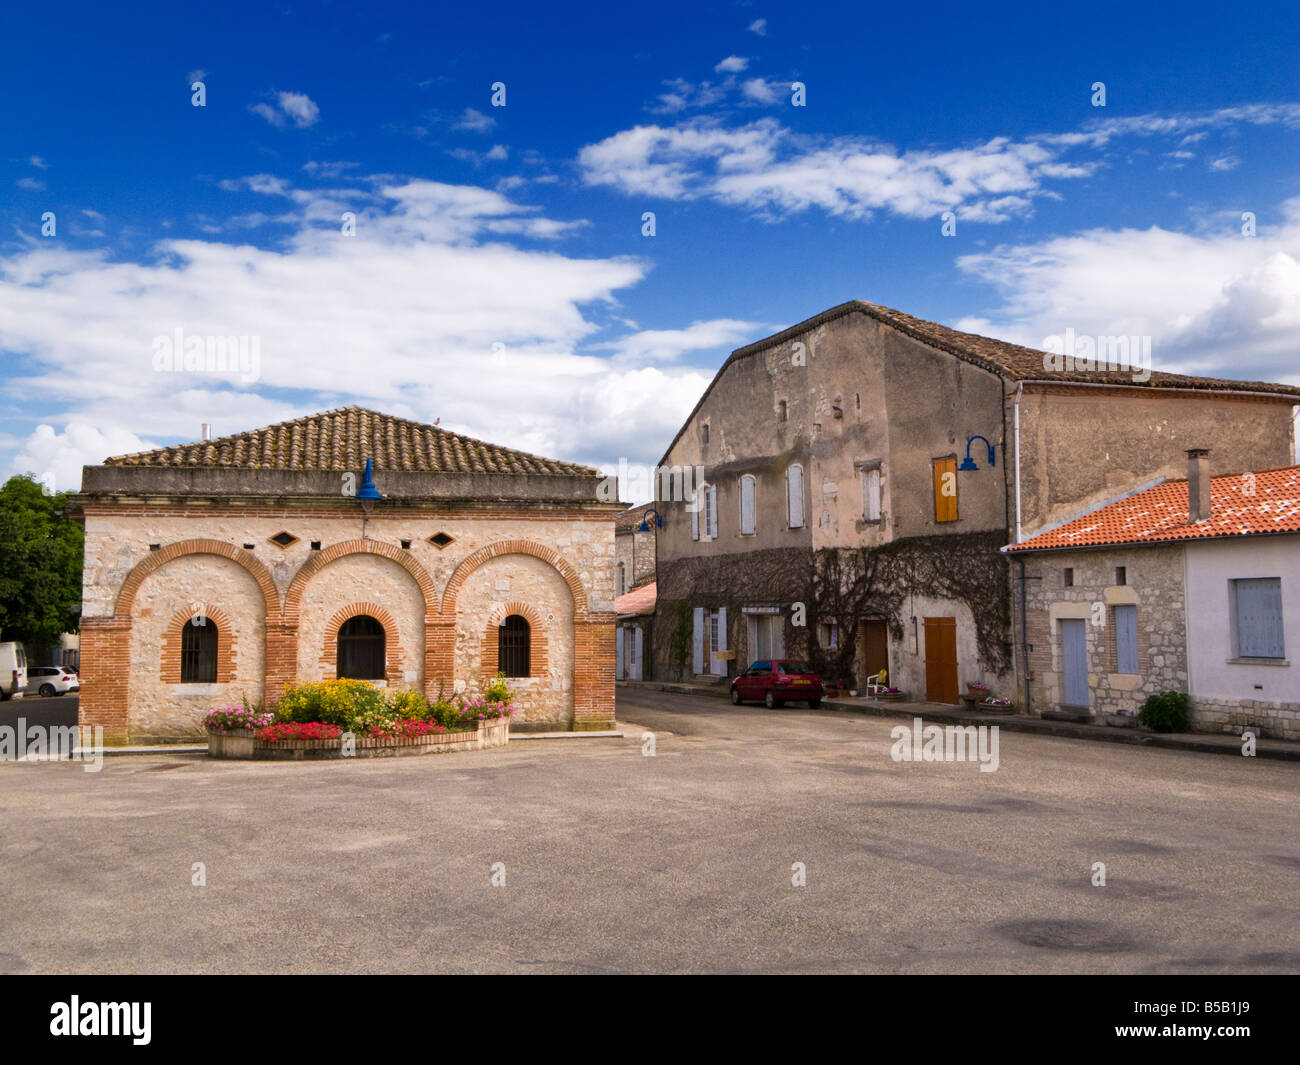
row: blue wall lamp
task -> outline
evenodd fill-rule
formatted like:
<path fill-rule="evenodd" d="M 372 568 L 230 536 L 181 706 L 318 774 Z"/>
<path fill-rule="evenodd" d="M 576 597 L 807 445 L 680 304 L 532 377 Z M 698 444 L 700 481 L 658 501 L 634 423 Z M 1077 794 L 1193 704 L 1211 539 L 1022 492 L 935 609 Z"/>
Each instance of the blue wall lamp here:
<path fill-rule="evenodd" d="M 643 521 L 635 528 L 637 532 L 650 532 L 649 519 L 650 515 L 654 514 L 656 527 L 663 528 L 663 518 L 655 508 L 648 508 L 643 513 Z"/>
<path fill-rule="evenodd" d="M 975 440 L 982 440 L 988 449 L 988 463 L 990 467 L 995 467 L 995 448 L 982 434 L 969 437 L 966 452 L 966 456 L 958 468 L 961 471 L 976 471 L 980 468 L 971 456 L 971 446 Z"/>

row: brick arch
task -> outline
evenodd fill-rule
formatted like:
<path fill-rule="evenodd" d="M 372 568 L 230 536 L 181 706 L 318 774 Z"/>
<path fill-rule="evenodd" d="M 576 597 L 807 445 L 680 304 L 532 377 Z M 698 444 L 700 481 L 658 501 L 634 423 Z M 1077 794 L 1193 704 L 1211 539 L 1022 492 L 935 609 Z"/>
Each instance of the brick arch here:
<path fill-rule="evenodd" d="M 568 586 L 574 601 L 575 620 L 585 618 L 588 608 L 587 595 L 576 569 L 556 550 L 536 542 L 524 540 L 506 540 L 485 546 L 474 552 L 461 561 L 449 580 L 443 595 L 441 612 L 444 617 L 455 618 L 458 594 L 465 581 L 472 572 L 491 559 L 511 554 L 522 554 L 539 558 L 557 570 Z"/>
<path fill-rule="evenodd" d="M 507 602 L 500 610 L 495 608 L 484 627 L 480 657 L 480 674 L 483 679 L 494 678 L 499 668 L 499 628 L 504 619 L 514 614 L 520 615 L 528 622 L 530 629 L 529 662 L 529 678 L 546 677 L 549 665 L 547 637 L 543 620 L 539 612 L 529 604 L 517 601 Z"/>
<path fill-rule="evenodd" d="M 405 550 L 388 543 L 371 540 L 353 540 L 334 544 L 318 552 L 313 552 L 312 556 L 295 574 L 286 595 L 283 612 L 286 621 L 296 621 L 306 586 L 316 573 L 333 561 L 354 554 L 370 554 L 385 557 L 395 562 L 409 573 L 419 586 L 426 605 L 426 617 L 435 610 L 437 594 L 433 581 L 424 567 Z"/>
<path fill-rule="evenodd" d="M 378 604 L 370 602 L 357 602 L 341 608 L 330 619 L 325 630 L 320 661 L 323 680 L 336 679 L 338 633 L 343 624 L 352 617 L 370 615 L 383 626 L 385 633 L 385 676 L 391 689 L 403 682 L 404 671 L 402 667 L 404 659 L 397 623 L 390 612 Z"/>
<path fill-rule="evenodd" d="M 268 570 L 251 552 L 222 541 L 204 537 L 171 543 L 153 551 L 131 569 L 120 588 L 114 608 L 114 618 L 129 620 L 136 595 L 147 577 L 169 562 L 190 555 L 215 555 L 229 559 L 246 570 L 257 582 L 263 594 L 268 624 L 282 612 L 280 597 Z"/>
<path fill-rule="evenodd" d="M 221 610 L 204 604 L 202 612 L 216 628 L 217 634 L 217 669 L 215 684 L 231 683 L 235 680 L 238 646 L 238 636 L 228 614 Z M 181 684 L 182 647 L 184 626 L 188 624 L 198 611 L 189 608 L 179 610 L 173 615 L 163 635 L 160 651 L 160 679 L 162 683 Z"/>

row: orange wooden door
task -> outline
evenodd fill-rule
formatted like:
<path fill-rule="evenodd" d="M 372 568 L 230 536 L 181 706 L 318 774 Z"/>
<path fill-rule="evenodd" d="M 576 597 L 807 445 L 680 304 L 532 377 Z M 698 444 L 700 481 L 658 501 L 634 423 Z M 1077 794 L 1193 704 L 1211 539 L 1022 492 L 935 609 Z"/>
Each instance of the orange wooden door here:
<path fill-rule="evenodd" d="M 927 701 L 954 704 L 959 703 L 958 689 L 955 617 L 928 618 L 924 619 L 924 654 Z"/>

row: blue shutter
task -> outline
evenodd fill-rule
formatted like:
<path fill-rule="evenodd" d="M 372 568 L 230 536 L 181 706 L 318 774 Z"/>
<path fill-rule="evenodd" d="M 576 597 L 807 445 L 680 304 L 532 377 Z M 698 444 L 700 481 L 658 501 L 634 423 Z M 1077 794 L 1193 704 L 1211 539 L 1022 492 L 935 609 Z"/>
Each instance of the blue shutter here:
<path fill-rule="evenodd" d="M 1282 619 L 1281 584 L 1280 578 L 1238 580 L 1234 581 L 1237 640 L 1237 656 L 1242 657 L 1285 658 Z"/>
<path fill-rule="evenodd" d="M 1135 674 L 1139 673 L 1138 660 L 1137 610 L 1132 604 L 1114 607 L 1114 621 L 1117 656 L 1116 671 L 1121 674 Z"/>

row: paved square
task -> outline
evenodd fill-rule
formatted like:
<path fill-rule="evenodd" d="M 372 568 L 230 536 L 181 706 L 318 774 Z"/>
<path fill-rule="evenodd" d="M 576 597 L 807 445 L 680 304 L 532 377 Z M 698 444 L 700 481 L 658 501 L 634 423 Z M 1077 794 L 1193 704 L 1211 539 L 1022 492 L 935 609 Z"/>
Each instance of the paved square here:
<path fill-rule="evenodd" d="M 514 742 L 504 751 L 344 763 L 224 763 L 178 755 L 109 757 L 98 775 L 75 764 L 0 764 L 0 972 L 480 972 L 767 971 L 910 972 L 1295 972 L 1300 963 L 1300 765 L 1002 733 L 999 771 L 981 774 L 976 764 L 894 763 L 889 732 L 900 721 L 842 713 L 731 707 L 717 699 L 619 690 L 625 739 Z M 791 886 L 794 862 L 806 863 L 807 887 Z M 1107 886 L 1091 885 L 1093 862 L 1106 863 Z M 642 728 L 654 731 L 656 754 L 642 755 Z M 195 862 L 205 865 L 207 886 L 190 885 Z M 505 887 L 489 883 L 497 862 L 505 863 Z"/>

